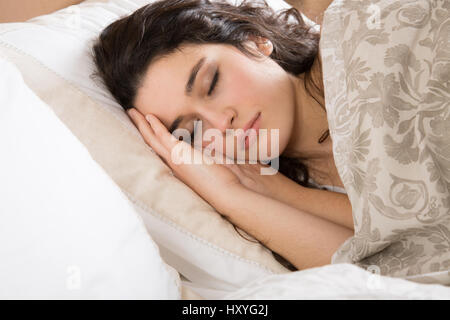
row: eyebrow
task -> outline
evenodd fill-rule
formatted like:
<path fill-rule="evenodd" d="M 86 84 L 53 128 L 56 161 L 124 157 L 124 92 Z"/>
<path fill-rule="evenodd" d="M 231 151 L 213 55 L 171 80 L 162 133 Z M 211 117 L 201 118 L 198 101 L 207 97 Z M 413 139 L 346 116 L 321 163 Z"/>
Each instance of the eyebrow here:
<path fill-rule="evenodd" d="M 185 87 L 185 95 L 190 96 L 193 90 L 193 89 L 197 75 L 199 71 L 207 59 L 203 56 L 193 67 L 190 74 L 189 78 Z M 169 131 L 172 134 L 177 128 L 184 118 L 183 116 L 178 116 L 173 122 L 170 126 Z"/>

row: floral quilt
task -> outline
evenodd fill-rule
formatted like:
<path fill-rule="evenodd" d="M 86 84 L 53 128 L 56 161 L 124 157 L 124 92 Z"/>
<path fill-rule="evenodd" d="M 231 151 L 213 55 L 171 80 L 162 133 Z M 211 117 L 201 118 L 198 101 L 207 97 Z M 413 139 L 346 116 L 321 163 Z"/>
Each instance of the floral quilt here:
<path fill-rule="evenodd" d="M 420 282 L 450 284 L 450 0 L 413 0 L 383 1 L 335 0 L 325 12 L 321 31 L 320 50 L 323 68 L 326 107 L 336 165 L 352 205 L 355 233 L 334 254 L 332 263 L 352 263 L 382 275 L 405 278 Z"/>

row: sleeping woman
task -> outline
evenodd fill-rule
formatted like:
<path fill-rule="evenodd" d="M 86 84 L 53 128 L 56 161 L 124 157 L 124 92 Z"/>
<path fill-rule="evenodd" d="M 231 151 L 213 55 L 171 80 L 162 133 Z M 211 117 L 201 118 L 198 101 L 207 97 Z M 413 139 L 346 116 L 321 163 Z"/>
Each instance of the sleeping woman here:
<path fill-rule="evenodd" d="M 297 9 L 293 8 L 276 13 L 262 1 L 243 2 L 237 6 L 223 1 L 193 0 L 164 0 L 152 3 L 113 23 L 104 30 L 94 45 L 94 58 L 98 75 L 115 98 L 126 111 L 145 141 L 172 170 L 173 174 L 191 188 L 233 224 L 248 233 L 279 256 L 283 257 L 296 269 L 311 268 L 331 263 L 332 255 L 346 239 L 353 235 L 353 222 L 351 206 L 335 167 L 325 108 L 319 44 L 320 34 L 305 23 Z M 206 150 L 213 151 L 215 162 L 181 162 L 173 156 L 173 149 L 181 143 L 195 154 Z M 273 160 L 276 155 L 279 165 L 275 174 L 261 174 L 261 169 L 268 167 L 267 160 Z M 264 148 L 270 156 L 263 159 L 260 152 L 256 152 L 256 163 L 248 161 L 254 147 L 259 151 Z M 173 133 L 182 128 L 194 141 L 178 140 Z M 212 142 L 198 134 L 211 129 L 219 133 Z M 318 7 L 326 8 L 331 1 L 315 1 L 309 13 Z M 239 162 L 217 161 L 217 155 L 224 155 Z M 263 128 L 269 132 L 277 131 L 277 135 L 262 135 Z M 244 156 L 238 157 L 238 150 L 244 150 Z M 260 133 L 247 136 L 248 131 Z"/>

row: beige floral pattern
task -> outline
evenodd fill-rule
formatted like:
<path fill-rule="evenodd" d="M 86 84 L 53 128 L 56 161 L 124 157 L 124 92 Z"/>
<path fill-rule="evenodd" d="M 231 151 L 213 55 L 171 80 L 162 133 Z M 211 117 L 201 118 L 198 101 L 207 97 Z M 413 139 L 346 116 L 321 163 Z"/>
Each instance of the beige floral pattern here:
<path fill-rule="evenodd" d="M 383 275 L 405 278 L 416 281 L 450 284 L 450 1 L 444 0 L 334 0 L 324 14 L 320 47 L 323 69 L 326 107 L 336 165 L 352 205 L 355 228 L 355 235 L 346 241 L 333 256 L 332 263 L 350 262 L 365 268 L 377 267 Z"/>

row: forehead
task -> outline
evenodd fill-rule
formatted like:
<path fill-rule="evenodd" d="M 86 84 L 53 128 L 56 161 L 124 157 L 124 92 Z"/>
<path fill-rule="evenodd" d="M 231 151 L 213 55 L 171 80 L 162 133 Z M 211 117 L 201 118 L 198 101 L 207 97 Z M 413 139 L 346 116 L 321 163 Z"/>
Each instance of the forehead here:
<path fill-rule="evenodd" d="M 142 113 L 152 113 L 158 117 L 167 128 L 171 123 L 180 114 L 180 109 L 185 103 L 188 98 L 185 94 L 185 87 L 189 77 L 192 67 L 197 63 L 200 58 L 205 57 L 208 62 L 217 58 L 219 53 L 223 54 L 223 49 L 219 50 L 218 45 L 209 44 L 203 45 L 186 45 L 178 48 L 173 52 L 157 59 L 151 63 L 146 72 L 141 85 L 137 92 L 135 103 L 135 107 Z M 196 86 L 200 83 L 196 81 Z"/>

